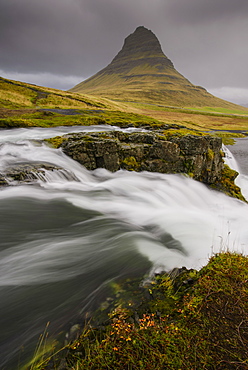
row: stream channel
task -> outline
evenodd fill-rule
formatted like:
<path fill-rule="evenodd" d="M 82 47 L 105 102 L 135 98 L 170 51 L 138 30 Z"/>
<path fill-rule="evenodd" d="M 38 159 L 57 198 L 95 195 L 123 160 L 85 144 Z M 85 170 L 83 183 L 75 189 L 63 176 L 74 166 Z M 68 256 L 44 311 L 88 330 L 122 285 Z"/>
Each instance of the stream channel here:
<path fill-rule="evenodd" d="M 33 353 L 39 337 L 50 321 L 49 332 L 51 336 L 67 330 L 80 318 L 87 316 L 104 298 L 108 284 L 113 281 L 127 277 L 143 276 L 158 270 L 169 270 L 175 267 L 201 268 L 213 253 L 228 250 L 248 253 L 248 204 L 209 189 L 204 185 L 182 175 L 173 175 L 143 172 L 138 173 L 121 170 L 113 174 L 103 169 L 89 171 L 68 157 L 59 149 L 50 148 L 41 140 L 70 132 L 107 130 L 114 129 L 106 126 L 88 127 L 61 127 L 46 129 L 39 128 L 0 130 L 0 172 L 17 163 L 48 162 L 64 169 L 65 171 L 46 171 L 43 177 L 32 183 L 20 185 L 11 184 L 0 189 L 0 369 L 19 369 Z M 231 166 L 238 166 L 229 149 L 233 152 L 240 165 L 240 185 L 248 199 L 248 180 L 247 139 L 238 139 L 236 145 L 225 150 Z M 74 176 L 65 176 L 67 171 Z"/>

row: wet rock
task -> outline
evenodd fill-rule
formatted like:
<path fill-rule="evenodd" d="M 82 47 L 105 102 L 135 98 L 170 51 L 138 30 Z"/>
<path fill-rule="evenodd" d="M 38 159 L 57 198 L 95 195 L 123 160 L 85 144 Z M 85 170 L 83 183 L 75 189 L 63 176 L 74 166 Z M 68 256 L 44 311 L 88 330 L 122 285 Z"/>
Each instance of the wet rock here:
<path fill-rule="evenodd" d="M 8 183 L 5 177 L 5 176 L 0 173 L 0 186 L 4 186 L 8 185 Z"/>
<path fill-rule="evenodd" d="M 39 180 L 43 181 L 47 181 L 47 177 L 48 171 L 51 173 L 56 173 L 60 177 L 69 180 L 77 180 L 75 176 L 69 171 L 67 171 L 62 168 L 46 162 L 36 162 L 30 163 L 18 163 L 9 167 L 5 169 L 0 172 L 0 186 L 12 185 L 16 185 L 26 183 L 33 183 Z"/>
<path fill-rule="evenodd" d="M 164 173 L 185 173 L 195 179 L 203 182 L 207 184 L 212 184 L 221 178 L 221 172 L 223 168 L 223 160 L 221 154 L 221 150 L 222 142 L 220 138 L 208 136 L 186 135 L 182 137 L 173 137 L 167 141 L 166 136 L 153 132 L 148 133 L 140 132 L 133 133 L 119 132 L 100 132 L 96 133 L 81 133 L 64 135 L 61 144 L 64 153 L 80 163 L 90 170 L 98 168 L 105 168 L 112 172 L 122 169 L 137 171 L 146 171 Z"/>

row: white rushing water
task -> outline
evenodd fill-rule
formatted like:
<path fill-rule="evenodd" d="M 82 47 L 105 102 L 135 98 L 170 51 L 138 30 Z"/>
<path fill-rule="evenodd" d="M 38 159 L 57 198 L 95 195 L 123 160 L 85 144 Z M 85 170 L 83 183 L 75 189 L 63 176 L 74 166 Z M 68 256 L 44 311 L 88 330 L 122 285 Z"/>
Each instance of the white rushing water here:
<path fill-rule="evenodd" d="M 239 172 L 239 175 L 235 181 L 236 184 L 242 189 L 242 193 L 244 197 L 248 200 L 248 159 L 247 155 L 248 143 L 248 139 L 246 136 L 245 138 L 241 138 L 235 139 L 235 145 L 230 145 L 227 149 L 229 153 L 230 163 L 226 163 L 232 168 Z"/>
<path fill-rule="evenodd" d="M 169 270 L 175 267 L 201 268 L 213 253 L 227 250 L 248 253 L 248 204 L 209 189 L 205 185 L 180 175 L 169 175 L 144 172 L 140 173 L 121 171 L 114 173 L 101 169 L 91 172 L 62 153 L 61 149 L 52 149 L 44 144 L 31 141 L 50 137 L 67 132 L 70 129 L 28 129 L 1 130 L 0 159 L 0 172 L 17 163 L 48 162 L 71 172 L 77 180 L 70 180 L 58 175 L 57 171 L 47 171 L 45 176 L 32 184 L 8 187 L 0 189 L 0 290 L 2 298 L 0 303 L 2 332 L 0 336 L 2 341 L 0 367 L 14 356 L 13 350 L 33 339 L 45 326 L 46 322 L 54 320 L 55 331 L 61 324 L 79 312 L 86 312 L 97 291 L 112 279 L 146 273 L 155 269 Z M 233 155 L 226 149 L 228 160 L 234 162 Z M 82 127 L 70 130 L 81 131 Z"/>

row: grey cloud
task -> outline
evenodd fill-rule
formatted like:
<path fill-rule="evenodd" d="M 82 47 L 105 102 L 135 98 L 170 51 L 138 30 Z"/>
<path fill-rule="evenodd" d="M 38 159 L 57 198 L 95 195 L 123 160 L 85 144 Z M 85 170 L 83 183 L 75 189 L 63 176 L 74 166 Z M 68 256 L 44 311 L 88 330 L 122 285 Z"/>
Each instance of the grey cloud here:
<path fill-rule="evenodd" d="M 80 0 L 0 0 L 0 68 L 8 77 L 11 73 L 20 76 L 36 75 L 40 82 L 43 76 L 81 76 L 82 80 L 88 77 L 107 65 L 122 47 L 125 38 L 134 31 L 137 26 L 143 25 L 150 29 L 158 36 L 164 52 L 173 62 L 178 71 L 195 84 L 210 88 L 217 88 L 223 86 L 241 87 L 246 88 L 248 84 L 247 66 L 248 62 L 248 52 L 246 47 L 248 30 L 247 18 L 248 0 L 152 0 Z M 60 88 L 63 84 L 58 82 L 58 78 L 54 77 L 51 81 Z M 69 78 L 63 85 L 68 88 Z M 50 79 L 44 78 L 44 83 Z"/>
<path fill-rule="evenodd" d="M 203 22 L 209 22 L 217 20 L 228 19 L 232 19 L 235 17 L 247 18 L 248 6 L 247 0 L 201 0 L 169 0 L 169 4 L 167 1 L 165 4 L 165 8 L 169 11 L 170 15 L 174 20 L 183 22 L 184 23 L 188 22 L 192 22 L 196 24 Z"/>
<path fill-rule="evenodd" d="M 121 2 L 113 0 L 102 1 L 96 0 L 49 0 L 2 0 L 1 6 L 3 10 L 0 14 L 0 45 L 2 51 L 0 57 L 0 66 L 11 70 L 23 72 L 47 71 L 55 73 L 65 73 L 70 70 L 75 74 L 90 75 L 110 62 L 120 48 L 124 38 L 137 27 L 137 14 L 139 14 L 138 6 L 143 0 L 137 0 L 136 6 L 132 6 L 132 1 Z"/>
<path fill-rule="evenodd" d="M 8 73 L 0 69 L 0 76 L 5 78 L 23 82 L 30 83 L 35 85 L 54 88 L 64 90 L 69 90 L 69 89 L 82 81 L 82 76 L 77 76 L 69 75 L 65 76 L 48 73 L 20 73 L 12 72 Z"/>
<path fill-rule="evenodd" d="M 211 89 L 210 92 L 211 93 L 216 96 L 221 98 L 222 99 L 231 101 L 238 104 L 243 104 L 248 105 L 248 88 L 244 88 L 226 87 L 223 87 L 219 88 Z"/>

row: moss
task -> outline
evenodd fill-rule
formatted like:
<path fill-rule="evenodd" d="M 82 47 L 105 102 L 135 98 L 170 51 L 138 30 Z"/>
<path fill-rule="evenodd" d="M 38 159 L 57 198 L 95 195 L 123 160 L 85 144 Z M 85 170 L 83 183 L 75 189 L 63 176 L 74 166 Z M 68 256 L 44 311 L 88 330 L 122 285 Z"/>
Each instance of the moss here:
<path fill-rule="evenodd" d="M 182 137 L 187 135 L 202 136 L 206 136 L 210 134 L 208 133 L 197 130 L 194 130 L 185 128 L 181 128 L 179 129 L 169 129 L 163 132 L 163 133 L 167 139 L 168 140 L 173 137 Z"/>
<path fill-rule="evenodd" d="M 212 149 L 208 148 L 207 154 L 207 158 L 212 161 L 214 159 L 215 155 L 215 154 Z"/>
<path fill-rule="evenodd" d="M 241 133 L 227 132 L 214 132 L 214 134 L 212 134 L 221 138 L 224 145 L 234 145 L 235 143 L 235 139 L 233 138 L 244 138 L 245 136 L 245 135 Z"/>
<path fill-rule="evenodd" d="M 51 146 L 55 148 L 59 148 L 62 144 L 63 142 L 67 140 L 66 138 L 59 136 L 58 136 L 51 138 L 43 140 L 46 142 Z"/>
<path fill-rule="evenodd" d="M 227 165 L 224 165 L 221 175 L 221 178 L 213 184 L 210 186 L 215 189 L 223 192 L 228 195 L 241 200 L 246 201 L 241 192 L 240 188 L 235 184 L 235 180 L 238 175 L 238 172 L 232 169 Z"/>
<path fill-rule="evenodd" d="M 121 163 L 121 168 L 131 171 L 139 171 L 140 167 L 140 164 L 136 161 L 135 157 L 131 156 L 130 157 L 126 157 Z"/>
<path fill-rule="evenodd" d="M 88 117 L 87 120 L 87 124 L 90 125 L 105 125 L 107 124 L 105 119 L 100 117 Z"/>
<path fill-rule="evenodd" d="M 192 177 L 194 177 L 195 171 L 194 160 L 190 158 L 187 158 L 185 155 L 184 166 L 185 172 L 187 175 L 192 174 Z"/>

